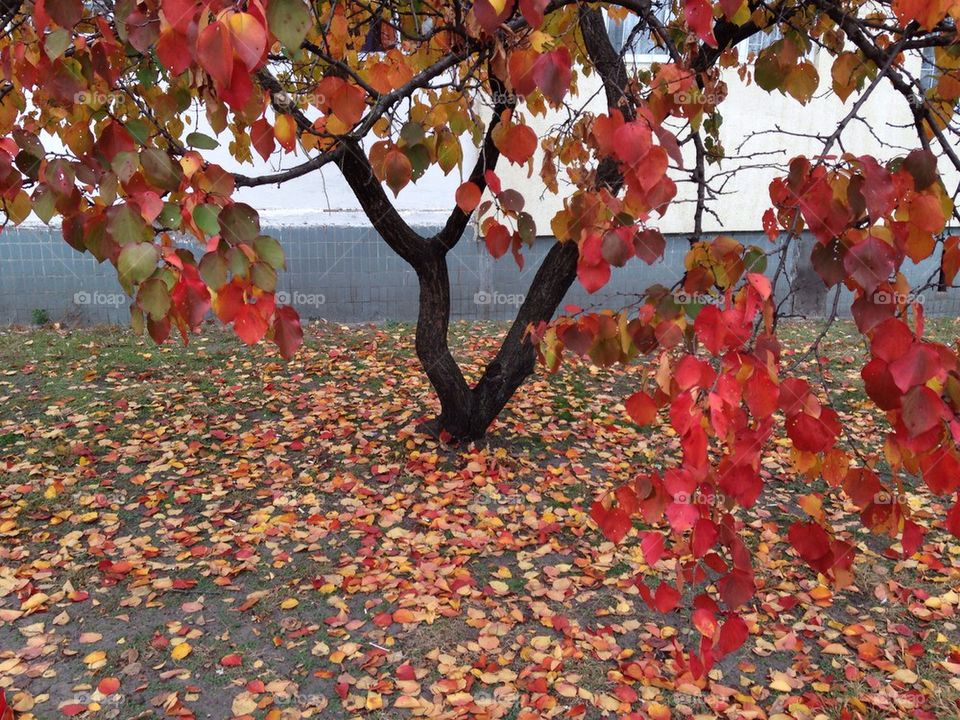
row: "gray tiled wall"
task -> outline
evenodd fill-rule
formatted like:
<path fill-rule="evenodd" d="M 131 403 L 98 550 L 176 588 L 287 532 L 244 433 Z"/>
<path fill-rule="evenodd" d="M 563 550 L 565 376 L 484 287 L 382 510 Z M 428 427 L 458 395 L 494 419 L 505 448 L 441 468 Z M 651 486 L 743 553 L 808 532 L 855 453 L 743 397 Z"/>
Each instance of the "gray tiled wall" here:
<path fill-rule="evenodd" d="M 288 269 L 280 275 L 278 292 L 285 294 L 303 316 L 348 322 L 415 319 L 418 289 L 416 275 L 371 229 L 360 227 L 313 227 L 263 228 L 282 242 L 286 253 Z M 62 239 L 57 229 L 35 228 L 8 228 L 0 234 L 0 323 L 31 323 L 35 310 L 44 310 L 53 319 L 75 324 L 128 323 L 128 302 L 116 281 L 114 269 L 108 264 L 98 265 L 93 257 L 73 251 Z M 455 319 L 511 319 L 552 241 L 548 238 L 538 239 L 532 248 L 524 249 L 525 265 L 521 272 L 510 254 L 494 261 L 470 231 L 449 256 L 452 296 L 452 314 Z M 633 259 L 623 269 L 614 269 L 610 283 L 591 297 L 576 283 L 564 301 L 586 307 L 620 307 L 633 303 L 638 293 L 652 283 L 672 284 L 681 276 L 687 243 L 683 237 L 669 238 L 665 258 L 651 267 Z M 956 292 L 940 293 L 925 292 L 924 303 L 929 314 L 955 314 L 960 306 Z M 913 285 L 924 282 L 936 266 L 936 258 L 917 266 L 907 262 L 904 268 Z M 744 243 L 770 247 L 762 233 L 740 233 L 737 238 Z M 437 228 L 419 227 L 421 234 L 432 234 Z M 839 305 L 849 311 L 848 292 Z M 779 283 L 780 295 L 787 289 L 784 282 Z"/>

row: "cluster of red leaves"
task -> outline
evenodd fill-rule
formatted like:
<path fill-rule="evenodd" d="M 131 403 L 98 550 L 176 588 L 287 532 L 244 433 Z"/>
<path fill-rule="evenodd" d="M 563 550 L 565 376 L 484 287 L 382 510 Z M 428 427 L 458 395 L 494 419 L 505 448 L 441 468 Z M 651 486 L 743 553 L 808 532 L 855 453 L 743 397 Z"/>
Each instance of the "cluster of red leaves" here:
<path fill-rule="evenodd" d="M 900 317 L 907 303 L 887 300 L 907 296 L 910 289 L 898 268 L 906 256 L 917 263 L 932 253 L 951 206 L 935 174 L 933 157 L 919 150 L 885 168 L 869 157 L 849 158 L 834 169 L 799 158 L 792 162 L 789 176 L 771 183 L 773 205 L 766 222 L 772 241 L 779 235 L 777 224 L 793 235 L 807 229 L 818 238 L 812 261 L 828 286 L 843 282 L 856 293 L 851 312 L 869 342 L 872 359 L 862 370 L 867 393 L 892 423 L 883 451 L 892 473 L 884 483 L 871 467 L 853 467 L 851 455 L 836 446 L 842 431 L 838 413 L 818 396 L 806 380 L 789 376 L 773 326 L 775 310 L 770 279 L 754 269 L 765 253 L 722 236 L 690 248 L 680 291 L 651 287 L 638 313 L 579 313 L 533 329 L 544 362 L 555 371 L 566 349 L 604 365 L 627 361 L 639 354 L 658 354 L 652 391 L 641 390 L 626 400 L 627 413 L 639 425 L 651 424 L 664 407 L 681 445 L 676 467 L 661 474 L 641 473 L 632 485 L 620 487 L 595 502 L 590 513 L 608 539 L 622 541 L 638 518 L 645 526 L 667 526 L 669 547 L 660 529 L 640 532 L 641 547 L 651 563 L 666 553 L 677 560 L 676 587 L 662 583 L 655 593 L 640 589 L 649 605 L 664 612 L 674 609 L 686 584 L 705 588 L 694 600 L 702 636 L 698 652 L 690 654 L 691 667 L 704 673 L 745 635 L 723 627 L 738 628 L 737 608 L 752 599 L 754 588 L 751 554 L 739 539 L 736 507 L 751 508 L 764 487 L 760 468 L 780 413 L 799 468 L 845 490 L 870 530 L 900 538 L 906 557 L 921 547 L 923 532 L 906 505 L 888 500 L 902 495 L 906 475 L 920 475 L 933 494 L 955 496 L 960 484 L 957 444 L 960 440 L 960 374 L 955 350 L 925 339 L 922 307 L 915 303 L 913 329 Z M 811 520 L 792 524 L 787 535 L 801 559 L 840 587 L 850 584 L 855 546 L 833 530 L 817 502 L 805 506 Z M 592 292 L 609 278 L 608 258 L 629 256 L 629 252 L 601 252 L 609 247 L 630 247 L 615 230 L 601 240 L 588 229 L 598 225 L 595 218 L 569 228 L 581 240 L 581 282 Z M 650 126 L 618 123 L 614 133 L 629 132 L 640 141 L 628 143 L 601 141 L 600 147 L 649 148 Z M 960 538 L 960 501 L 956 498 L 944 521 L 947 529 Z M 648 190 L 657 186 L 662 170 L 642 171 Z M 629 168 L 644 164 L 641 156 L 621 159 Z M 608 136 L 603 117 L 597 122 L 601 139 Z"/>

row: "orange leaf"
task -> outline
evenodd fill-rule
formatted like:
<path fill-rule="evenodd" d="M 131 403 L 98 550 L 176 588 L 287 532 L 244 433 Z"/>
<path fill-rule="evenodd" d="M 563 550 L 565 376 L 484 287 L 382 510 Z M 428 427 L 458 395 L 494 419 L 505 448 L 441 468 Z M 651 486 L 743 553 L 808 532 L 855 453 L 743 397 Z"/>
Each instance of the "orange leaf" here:
<path fill-rule="evenodd" d="M 462 211 L 469 214 L 476 208 L 480 201 L 481 197 L 481 192 L 478 186 L 469 180 L 460 185 L 456 192 L 456 202 Z"/>

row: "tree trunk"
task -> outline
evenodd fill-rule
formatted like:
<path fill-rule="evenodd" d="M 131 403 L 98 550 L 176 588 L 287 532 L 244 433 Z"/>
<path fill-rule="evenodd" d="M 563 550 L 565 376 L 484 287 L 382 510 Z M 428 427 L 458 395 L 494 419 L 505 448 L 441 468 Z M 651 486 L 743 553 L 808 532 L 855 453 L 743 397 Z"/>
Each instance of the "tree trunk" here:
<path fill-rule="evenodd" d="M 526 332 L 530 324 L 551 319 L 575 277 L 578 249 L 574 243 L 558 243 L 551 248 L 535 276 L 528 294 L 495 357 L 486 368 L 484 374 L 473 388 L 469 387 L 448 347 L 448 333 L 450 306 L 449 276 L 444 251 L 437 251 L 416 267 L 420 286 L 419 312 L 416 333 L 416 351 L 421 364 L 440 400 L 441 410 L 436 420 L 426 426 L 434 434 L 445 432 L 457 440 L 481 439 L 518 388 L 535 369 L 536 351 Z"/>

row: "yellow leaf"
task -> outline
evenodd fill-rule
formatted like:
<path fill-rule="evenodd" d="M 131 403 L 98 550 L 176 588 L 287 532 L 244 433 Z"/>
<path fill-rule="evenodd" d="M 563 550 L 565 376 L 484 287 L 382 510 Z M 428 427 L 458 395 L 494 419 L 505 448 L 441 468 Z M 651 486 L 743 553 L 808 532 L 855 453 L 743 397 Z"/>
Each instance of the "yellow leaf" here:
<path fill-rule="evenodd" d="M 285 610 L 294 608 L 298 606 L 299 602 L 296 598 L 288 598 L 281 602 L 280 608 Z"/>
<path fill-rule="evenodd" d="M 188 656 L 192 652 L 192 648 L 188 642 L 182 642 L 174 647 L 171 653 L 171 657 L 175 660 L 180 660 Z"/>
<path fill-rule="evenodd" d="M 97 665 L 105 662 L 106 658 L 106 653 L 103 651 L 94 651 L 85 656 L 84 663 L 92 668 Z"/>
<path fill-rule="evenodd" d="M 49 599 L 49 596 L 44 593 L 41 592 L 32 594 L 21 606 L 21 610 L 28 611 L 46 603 Z"/>
<path fill-rule="evenodd" d="M 257 708 L 257 702 L 249 692 L 245 691 L 235 697 L 231 707 L 234 716 L 248 715 L 254 712 Z"/>

